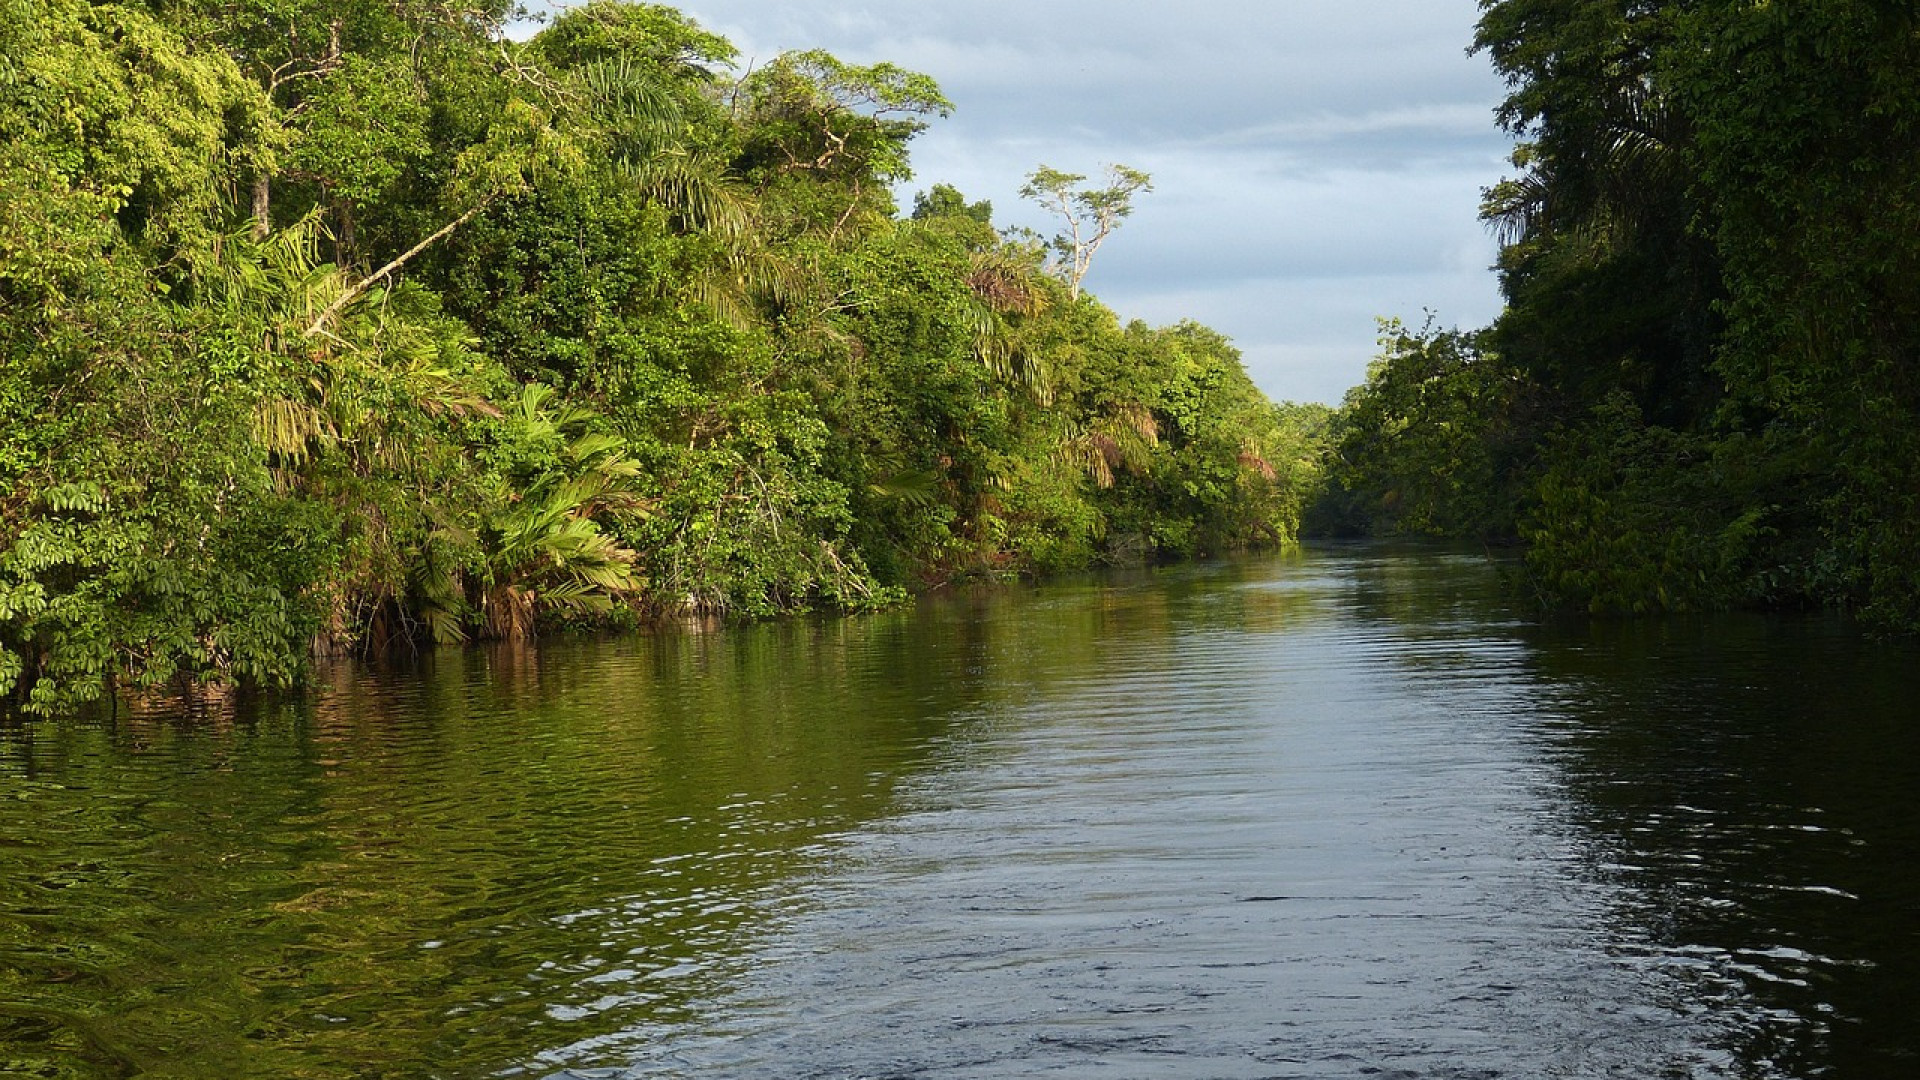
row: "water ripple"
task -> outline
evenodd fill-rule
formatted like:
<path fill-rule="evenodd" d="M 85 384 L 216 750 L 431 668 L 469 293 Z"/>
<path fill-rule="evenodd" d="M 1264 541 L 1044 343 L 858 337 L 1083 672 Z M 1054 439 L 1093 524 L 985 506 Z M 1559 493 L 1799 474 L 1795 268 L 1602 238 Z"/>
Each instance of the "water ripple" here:
<path fill-rule="evenodd" d="M 869 619 L 445 655 L 386 672 L 344 668 L 309 699 L 187 714 L 0 726 L 0 1074 L 79 1080 L 129 1075 L 252 1077 L 925 1077 L 1716 1077 L 1907 1076 L 1917 1055 L 1920 737 L 1910 722 L 1920 663 L 1821 621 L 1723 619 L 1631 625 L 1527 625 L 1502 606 L 1479 557 L 1357 550 L 1014 593 L 971 594 Z"/>

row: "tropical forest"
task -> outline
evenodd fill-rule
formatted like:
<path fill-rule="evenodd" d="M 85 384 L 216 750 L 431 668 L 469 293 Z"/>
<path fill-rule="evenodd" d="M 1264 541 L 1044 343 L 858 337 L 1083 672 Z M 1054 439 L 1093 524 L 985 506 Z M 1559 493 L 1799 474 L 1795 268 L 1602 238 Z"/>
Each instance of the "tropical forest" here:
<path fill-rule="evenodd" d="M 0 1080 L 832 1080 L 1586 1078 L 1910 1080 L 1920 1047 L 1920 4 L 1910 0 L 1046 0 L 682 0 L 0 0 Z"/>
<path fill-rule="evenodd" d="M 1040 164 L 1022 191 L 1060 220 L 1058 236 L 996 226 L 991 206 L 935 181 L 902 201 L 914 136 L 954 108 L 929 75 L 807 50 L 740 67 L 733 45 L 669 7 L 601 0 L 568 10 L 523 41 L 502 34 L 513 9 L 419 0 L 3 1 L 0 53 L 0 695 L 42 714 L 118 692 L 187 682 L 292 685 L 312 658 L 698 617 L 871 610 L 944 585 L 1285 546 L 1316 536 L 1448 536 L 1521 552 L 1515 587 L 1541 607 L 1632 613 L 1753 606 L 1841 608 L 1889 631 L 1920 628 L 1920 31 L 1908 6 L 1848 0 L 1806 5 L 1515 0 L 1485 4 L 1475 45 L 1509 83 L 1498 119 L 1516 139 L 1512 174 L 1485 191 L 1507 310 L 1484 330 L 1384 323 L 1379 359 L 1339 409 L 1267 401 L 1224 336 L 1200 325 L 1125 322 L 1081 286 L 1092 257 L 1153 180 L 1120 164 L 1093 179 Z"/>
<path fill-rule="evenodd" d="M 1367 382 L 1350 394 L 1336 422 L 1320 525 L 1338 533 L 1394 532 L 1518 542 L 1526 555 L 1521 589 L 1545 608 L 1632 614 L 1745 607 L 1841 609 L 1891 633 L 1920 631 L 1920 13 L 1907 4 L 1510 0 L 1485 4 L 1474 47 L 1490 58 L 1511 88 L 1498 119 L 1517 140 L 1512 176 L 1488 188 L 1482 213 L 1503 243 L 1498 269 L 1507 309 L 1492 325 L 1475 333 L 1390 325 Z"/>
<path fill-rule="evenodd" d="M 1125 323 L 1080 287 L 1094 252 L 1152 180 L 1123 165 L 1098 178 L 1037 167 L 1024 190 L 1060 216 L 1059 237 L 995 229 L 991 207 L 937 182 L 898 206 L 913 136 L 952 110 L 933 78 L 886 64 L 854 66 L 822 51 L 787 53 L 736 78 L 734 46 L 666 6 L 597 2 L 571 10 L 522 43 L 501 36 L 511 9 L 425 1 L 97 4 L 86 0 L 5 0 L 0 36 L 0 696 L 45 714 L 114 692 L 198 682 L 281 687 L 299 681 L 311 657 L 626 626 L 670 616 L 735 617 L 874 609 L 940 585 L 1293 543 L 1314 476 L 1325 408 L 1276 408 L 1251 384 L 1230 341 L 1202 326 Z"/>

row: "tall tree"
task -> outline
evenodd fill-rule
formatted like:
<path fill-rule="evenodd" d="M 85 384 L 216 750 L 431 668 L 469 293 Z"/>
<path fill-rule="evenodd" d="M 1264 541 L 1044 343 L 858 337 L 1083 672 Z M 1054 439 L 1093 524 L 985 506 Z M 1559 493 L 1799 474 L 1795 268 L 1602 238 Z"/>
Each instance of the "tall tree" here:
<path fill-rule="evenodd" d="M 931 77 L 890 64 L 849 65 L 821 49 L 787 53 L 745 77 L 734 96 L 744 126 L 742 154 L 738 167 L 765 193 L 792 204 L 793 224 L 804 229 L 823 228 L 837 236 L 858 214 L 884 218 L 894 210 L 887 186 L 911 176 L 907 144 L 926 127 L 928 117 L 950 115 L 953 106 Z"/>
<path fill-rule="evenodd" d="M 1698 427 L 1711 419 L 1720 389 L 1710 370 L 1718 330 L 1719 268 L 1711 242 L 1692 228 L 1701 210 L 1689 161 L 1694 126 L 1665 79 L 1676 6 L 1624 0 L 1500 0 L 1486 5 L 1476 41 L 1512 87 L 1498 118 L 1521 143 L 1513 158 L 1520 175 L 1489 190 L 1484 212 L 1506 241 L 1498 264 L 1509 307 L 1494 326 L 1492 348 L 1562 399 L 1577 414 L 1615 391 L 1627 392 L 1648 416 L 1672 427 Z"/>
<path fill-rule="evenodd" d="M 1076 301 L 1095 254 L 1121 222 L 1132 213 L 1134 195 L 1153 189 L 1150 175 L 1125 165 L 1112 164 L 1105 167 L 1106 187 L 1085 187 L 1086 175 L 1061 172 L 1043 164 L 1027 176 L 1019 194 L 1047 209 L 1063 222 L 1064 229 L 1050 241 L 1054 270 L 1068 286 L 1070 297 Z"/>

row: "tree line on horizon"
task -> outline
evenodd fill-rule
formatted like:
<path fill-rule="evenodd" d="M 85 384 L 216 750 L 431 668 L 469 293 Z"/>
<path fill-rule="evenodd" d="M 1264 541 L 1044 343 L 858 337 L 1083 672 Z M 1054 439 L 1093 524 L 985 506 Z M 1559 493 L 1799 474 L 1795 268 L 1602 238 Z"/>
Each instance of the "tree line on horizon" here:
<path fill-rule="evenodd" d="M 953 581 L 1044 574 L 1120 560 L 1163 560 L 1292 542 L 1316 475 L 1325 408 L 1276 406 L 1255 389 L 1230 342 L 1205 326 L 1124 323 L 1080 287 L 1090 257 L 1151 180 L 1122 166 L 1100 182 L 1042 166 L 1026 189 L 1067 226 L 1055 241 L 995 227 L 990 207 L 941 184 L 897 207 L 914 135 L 953 107 L 928 76 L 803 50 L 737 73 L 734 46 L 668 6 L 600 0 L 564 12 L 525 43 L 504 36 L 509 0 L 0 0 L 0 701 L 44 715 L 109 693 L 196 680 L 271 686 L 297 682 L 313 655 L 636 624 L 653 617 L 862 610 Z"/>

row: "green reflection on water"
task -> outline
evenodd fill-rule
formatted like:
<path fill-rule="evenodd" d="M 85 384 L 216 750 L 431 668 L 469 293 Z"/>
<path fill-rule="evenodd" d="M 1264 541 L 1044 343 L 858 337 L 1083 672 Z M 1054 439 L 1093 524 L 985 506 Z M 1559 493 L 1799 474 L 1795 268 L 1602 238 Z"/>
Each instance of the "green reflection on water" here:
<path fill-rule="evenodd" d="M 1227 626 L 1310 615 L 1306 595 L 1222 589 L 1261 571 L 1230 566 L 1132 579 L 950 597 L 904 613 L 516 649 L 446 651 L 397 670 L 336 669 L 300 700 L 83 721 L 0 723 L 0 1077 L 458 1077 L 622 1062 L 621 1034 L 693 1019 L 783 915 L 804 908 L 809 880 L 831 866 L 838 836 L 887 815 L 900 782 L 937 764 L 941 742 L 1011 711 L 1051 683 L 1083 676 L 1118 639 L 1136 643 L 1143 665 L 1171 665 L 1174 612 Z"/>
<path fill-rule="evenodd" d="M 192 717 L 33 724 L 0 733 L 0 1076 L 117 1076 L 477 1076 L 523 1060 L 533 1048 L 571 1043 L 692 1008 L 831 850 L 832 837 L 885 811 L 894 783 L 925 762 L 929 743 L 970 710 L 990 707 L 978 664 L 968 663 L 981 622 L 960 611 L 928 620 L 904 616 L 514 651 L 447 653 L 408 672 L 338 673 L 304 702 Z M 1075 635 L 1034 630 L 1071 649 Z"/>

